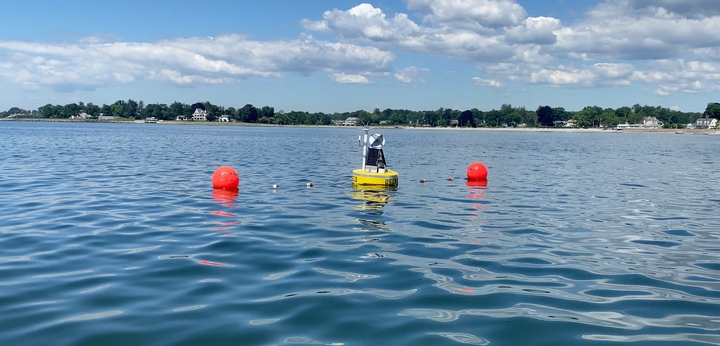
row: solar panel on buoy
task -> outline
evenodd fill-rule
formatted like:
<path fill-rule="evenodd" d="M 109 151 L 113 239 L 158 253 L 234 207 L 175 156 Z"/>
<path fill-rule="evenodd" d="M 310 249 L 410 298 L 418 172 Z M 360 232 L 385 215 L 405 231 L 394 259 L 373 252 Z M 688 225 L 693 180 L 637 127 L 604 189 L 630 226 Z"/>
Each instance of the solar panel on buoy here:
<path fill-rule="evenodd" d="M 377 166 L 378 159 L 380 158 L 380 149 L 370 148 L 369 147 L 366 162 L 366 166 Z"/>

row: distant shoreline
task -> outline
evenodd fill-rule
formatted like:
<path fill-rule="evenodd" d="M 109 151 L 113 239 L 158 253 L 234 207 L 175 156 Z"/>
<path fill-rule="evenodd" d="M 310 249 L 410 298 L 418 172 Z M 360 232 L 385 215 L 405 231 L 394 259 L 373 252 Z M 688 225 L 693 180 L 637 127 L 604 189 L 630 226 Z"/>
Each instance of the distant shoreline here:
<path fill-rule="evenodd" d="M 399 126 L 371 126 L 377 129 L 432 130 L 444 130 L 449 131 L 468 130 L 491 131 L 558 132 L 585 133 L 664 133 L 687 134 L 709 134 L 720 135 L 720 130 L 716 129 L 628 129 L 619 131 L 611 129 L 591 128 L 586 129 L 580 128 L 546 128 L 524 127 L 497 127 L 493 128 L 485 127 L 421 127 Z M 194 125 L 217 126 L 238 126 L 261 127 L 281 127 L 336 128 L 354 128 L 361 129 L 361 126 L 306 125 L 285 125 L 258 123 L 232 122 L 203 122 L 181 121 L 159 121 L 154 125 Z M 144 122 L 128 120 L 128 121 L 107 120 L 89 119 L 56 119 L 14 118 L 10 119 L 4 118 L 0 121 L 48 122 L 96 123 L 140 124 L 144 124 Z"/>

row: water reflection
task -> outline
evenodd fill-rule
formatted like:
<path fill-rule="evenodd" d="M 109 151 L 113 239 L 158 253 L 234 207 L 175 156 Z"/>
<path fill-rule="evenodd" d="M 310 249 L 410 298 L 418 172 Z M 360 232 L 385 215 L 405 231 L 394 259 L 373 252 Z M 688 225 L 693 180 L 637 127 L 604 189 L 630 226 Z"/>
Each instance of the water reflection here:
<path fill-rule="evenodd" d="M 363 201 L 363 203 L 355 206 L 354 209 L 364 211 L 367 216 L 380 216 L 384 215 L 383 208 L 389 201 L 395 197 L 393 192 L 397 190 L 397 187 L 383 186 L 376 186 L 360 185 L 354 184 L 351 198 Z M 381 220 L 374 220 L 367 218 L 358 218 L 356 221 L 363 225 L 362 231 L 384 231 L 388 232 L 393 230 L 386 227 L 386 223 Z"/>
<path fill-rule="evenodd" d="M 485 192 L 487 189 L 487 180 L 466 180 L 467 192 L 467 197 L 477 199 L 485 199 Z M 479 215 L 479 211 L 483 209 L 483 204 L 476 203 L 472 205 L 473 211 L 470 216 L 471 219 L 477 219 Z"/>
<path fill-rule="evenodd" d="M 225 206 L 232 207 L 236 206 L 235 202 L 239 194 L 239 188 L 228 188 L 226 189 L 214 189 L 212 193 L 213 203 L 217 203 L 222 204 Z"/>
<path fill-rule="evenodd" d="M 380 210 L 395 196 L 391 192 L 397 191 L 397 187 L 383 186 L 377 186 L 361 185 L 353 184 L 353 191 L 351 197 L 355 199 L 364 201 L 364 203 L 356 206 L 355 210 Z"/>

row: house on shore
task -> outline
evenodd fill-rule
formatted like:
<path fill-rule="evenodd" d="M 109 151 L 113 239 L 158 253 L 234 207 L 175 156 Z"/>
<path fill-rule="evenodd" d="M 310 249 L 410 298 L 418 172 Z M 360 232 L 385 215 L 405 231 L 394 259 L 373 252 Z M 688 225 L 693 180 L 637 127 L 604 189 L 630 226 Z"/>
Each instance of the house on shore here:
<path fill-rule="evenodd" d="M 220 122 L 230 122 L 229 116 L 227 115 L 221 115 L 218 119 L 217 121 Z"/>
<path fill-rule="evenodd" d="M 657 117 L 644 117 L 643 119 L 642 126 L 643 124 L 643 129 L 659 129 L 663 127 L 664 123 L 656 118 Z"/>
<path fill-rule="evenodd" d="M 701 118 L 697 119 L 692 128 L 705 129 L 716 129 L 718 124 L 718 123 L 717 119 L 713 118 L 709 118 L 709 114 L 705 114 L 707 115 L 703 118 Z M 689 123 L 687 128 L 691 128 Z"/>
<path fill-rule="evenodd" d="M 655 117 L 644 117 L 641 124 L 628 124 L 630 123 L 619 124 L 614 128 L 617 130 L 641 130 L 656 129 L 660 129 L 663 127 L 664 123 Z"/>
<path fill-rule="evenodd" d="M 356 117 L 349 117 L 343 122 L 343 126 L 356 126 L 358 118 Z"/>
<path fill-rule="evenodd" d="M 578 127 L 577 126 L 577 122 L 575 120 L 571 119 L 570 119 L 566 121 L 554 121 L 554 127 L 574 128 Z"/>
<path fill-rule="evenodd" d="M 207 111 L 203 109 L 197 107 L 192 115 L 192 121 L 207 121 Z"/>
<path fill-rule="evenodd" d="M 83 111 L 80 112 L 78 112 L 75 114 L 70 116 L 70 119 L 90 119 L 93 117 Z"/>

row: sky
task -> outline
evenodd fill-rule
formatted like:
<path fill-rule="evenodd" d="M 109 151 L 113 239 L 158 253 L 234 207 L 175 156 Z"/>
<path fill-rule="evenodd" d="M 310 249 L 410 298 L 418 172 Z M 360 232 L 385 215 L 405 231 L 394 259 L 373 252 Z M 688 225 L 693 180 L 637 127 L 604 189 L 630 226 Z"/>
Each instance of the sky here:
<path fill-rule="evenodd" d="M 379 109 L 435 110 L 439 108 L 492 110 L 508 104 L 533 110 L 545 105 L 577 111 L 588 105 L 615 108 L 640 104 L 702 113 L 709 102 L 720 102 L 720 0 L 387 0 L 366 2 L 343 0 L 298 0 L 230 1 L 83 0 L 67 1 L 25 0 L 0 3 L 0 111 L 15 107 L 33 110 L 48 103 L 63 105 L 79 101 L 101 105 L 129 99 L 151 103 L 191 103 L 208 101 L 216 105 L 239 108 L 247 104 L 275 107 L 275 111 L 343 112 Z"/>

